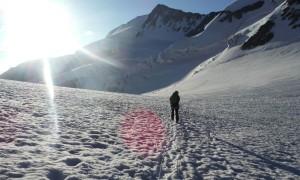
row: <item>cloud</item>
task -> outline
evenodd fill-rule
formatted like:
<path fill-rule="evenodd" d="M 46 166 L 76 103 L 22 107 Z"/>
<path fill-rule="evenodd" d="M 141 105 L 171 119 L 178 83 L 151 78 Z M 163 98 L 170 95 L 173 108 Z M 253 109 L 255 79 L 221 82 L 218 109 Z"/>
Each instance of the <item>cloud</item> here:
<path fill-rule="evenodd" d="M 95 35 L 94 32 L 93 32 L 89 30 L 84 32 L 84 36 L 90 37 Z"/>

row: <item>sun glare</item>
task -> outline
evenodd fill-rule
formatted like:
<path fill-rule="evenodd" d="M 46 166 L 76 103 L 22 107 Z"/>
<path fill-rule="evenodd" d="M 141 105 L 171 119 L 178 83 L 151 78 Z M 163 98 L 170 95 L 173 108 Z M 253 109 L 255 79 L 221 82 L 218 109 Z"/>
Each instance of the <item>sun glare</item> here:
<path fill-rule="evenodd" d="M 5 38 L 4 49 L 8 54 L 8 58 L 12 61 L 18 61 L 29 60 L 37 58 L 44 58 L 72 53 L 80 47 L 73 35 L 71 21 L 69 17 L 68 12 L 61 4 L 56 4 L 48 0 L 28 0 L 24 1 L 12 0 L 1 2 L 2 10 L 4 13 L 5 24 L 4 28 Z"/>
<path fill-rule="evenodd" d="M 53 130 L 51 131 L 53 136 L 52 140 L 48 140 L 49 143 L 55 143 L 60 140 L 59 138 L 59 134 L 60 130 L 56 105 L 54 101 L 54 87 L 51 74 L 50 66 L 47 58 L 43 60 L 44 66 L 44 78 L 46 86 L 48 90 L 49 97 L 48 102 L 49 102 L 49 106 L 48 110 L 50 115 L 51 115 L 49 121 L 49 128 Z"/>
<path fill-rule="evenodd" d="M 51 73 L 50 67 L 48 61 L 48 59 L 44 59 L 43 61 L 44 67 L 44 80 L 47 87 L 50 99 L 51 100 L 55 99 L 54 98 L 54 90 L 52 78 Z"/>

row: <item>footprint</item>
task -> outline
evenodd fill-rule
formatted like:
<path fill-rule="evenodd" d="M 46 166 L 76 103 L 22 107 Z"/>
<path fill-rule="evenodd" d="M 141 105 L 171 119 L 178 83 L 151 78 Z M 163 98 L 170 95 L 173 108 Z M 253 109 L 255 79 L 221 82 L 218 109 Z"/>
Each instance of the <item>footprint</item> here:
<path fill-rule="evenodd" d="M 92 134 L 89 136 L 93 139 L 97 139 L 101 136 L 93 134 Z"/>
<path fill-rule="evenodd" d="M 125 169 L 130 169 L 130 167 L 121 163 L 122 164 L 120 164 L 114 167 L 120 171 L 123 171 Z"/>
<path fill-rule="evenodd" d="M 22 140 L 16 140 L 15 142 L 15 146 L 37 146 L 38 144 L 33 142 Z"/>
<path fill-rule="evenodd" d="M 83 162 L 78 158 L 68 158 L 62 161 L 68 166 L 75 166 L 80 163 Z"/>
<path fill-rule="evenodd" d="M 100 134 L 102 133 L 96 130 L 91 130 L 89 134 Z"/>
<path fill-rule="evenodd" d="M 81 154 L 79 153 L 83 150 L 77 149 L 74 149 L 67 151 L 71 154 Z"/>
<path fill-rule="evenodd" d="M 107 144 L 99 143 L 100 142 L 91 144 L 90 145 L 94 148 L 106 149 L 108 146 Z"/>
<path fill-rule="evenodd" d="M 23 162 L 18 163 L 17 167 L 20 168 L 27 168 L 31 167 L 32 163 L 31 165 L 31 162 L 27 161 L 29 162 L 25 161 Z"/>
<path fill-rule="evenodd" d="M 32 116 L 37 117 L 43 117 L 47 115 L 49 113 L 42 113 L 34 112 L 32 115 Z"/>
<path fill-rule="evenodd" d="M 30 103 L 26 102 L 21 105 L 27 105 L 32 103 Z"/>
<path fill-rule="evenodd" d="M 23 178 L 24 176 L 24 174 L 16 172 L 11 172 L 4 174 L 10 178 L 8 179 L 13 178 L 11 179 L 16 178 Z"/>
<path fill-rule="evenodd" d="M 48 131 L 44 130 L 36 130 L 36 133 L 42 135 L 51 135 L 52 133 Z"/>
<path fill-rule="evenodd" d="M 109 156 L 105 155 L 98 158 L 98 159 L 102 161 L 106 161 L 107 162 L 112 160 L 113 159 Z"/>
<path fill-rule="evenodd" d="M 47 175 L 47 178 L 50 180 L 64 180 L 67 176 L 64 174 L 63 173 L 61 170 L 55 169 L 50 169 Z"/>

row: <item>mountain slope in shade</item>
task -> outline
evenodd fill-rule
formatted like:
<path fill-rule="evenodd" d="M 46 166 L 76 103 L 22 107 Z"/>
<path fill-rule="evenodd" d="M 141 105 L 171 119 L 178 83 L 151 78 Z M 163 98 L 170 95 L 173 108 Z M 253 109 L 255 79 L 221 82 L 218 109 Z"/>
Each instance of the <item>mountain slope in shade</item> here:
<path fill-rule="evenodd" d="M 185 39 L 186 37 L 194 35 L 200 32 L 207 23 L 219 13 L 213 13 L 209 15 L 204 15 L 196 13 L 188 13 L 180 10 L 172 9 L 164 5 L 157 5 L 149 15 L 142 16 L 138 17 L 123 25 L 113 30 L 107 35 L 105 39 L 95 42 L 83 48 L 100 57 L 108 57 L 123 61 L 132 61 L 133 58 L 141 61 L 140 59 L 155 55 L 163 50 L 173 43 L 181 39 Z"/>
<path fill-rule="evenodd" d="M 62 73 L 87 64 L 93 63 L 94 61 L 87 59 L 84 60 L 79 58 L 74 55 L 66 55 L 60 57 L 54 58 L 35 60 L 29 61 L 22 63 L 15 67 L 11 68 L 0 76 L 3 79 L 7 79 L 14 80 L 31 82 L 36 83 L 43 82 L 44 80 L 44 66 L 45 66 L 44 62 L 46 59 L 48 63 L 49 61 L 49 65 L 51 68 L 51 73 L 55 79 L 55 75 Z"/>
<path fill-rule="evenodd" d="M 64 69 L 64 71 L 58 71 L 52 70 L 52 75 L 56 84 L 70 87 L 122 92 L 132 92 L 134 93 L 143 92 L 150 87 L 146 85 L 143 89 L 136 90 L 126 86 L 128 77 L 136 74 L 155 66 L 154 60 L 157 54 L 179 39 L 185 38 L 204 29 L 203 27 L 218 13 L 212 13 L 207 16 L 195 13 L 186 13 L 182 11 L 169 8 L 163 5 L 158 5 L 149 15 L 141 16 L 134 19 L 110 32 L 105 39 L 98 41 L 87 46 L 75 53 L 74 61 L 87 62 L 72 69 Z M 26 81 L 29 79 L 17 77 L 14 72 L 21 70 L 26 72 L 27 76 L 38 76 L 36 81 L 29 82 L 40 82 L 40 79 L 43 79 L 41 73 L 33 73 L 31 72 L 39 71 L 41 66 L 30 66 L 32 71 L 27 71 L 23 64 L 15 68 L 8 71 L 2 78 Z M 161 87 L 171 83 L 167 82 L 156 86 Z M 143 75 L 138 74 L 138 82 L 140 78 L 144 79 Z M 51 65 L 53 60 L 50 60 L 50 65 L 52 69 L 56 67 Z M 102 72 L 105 68 L 105 74 Z M 160 17 L 156 19 L 152 17 Z M 85 74 L 83 78 L 81 74 Z M 171 82 L 175 81 L 172 78 Z M 151 82 L 148 84 L 155 84 Z M 94 64 L 90 66 L 86 65 Z"/>

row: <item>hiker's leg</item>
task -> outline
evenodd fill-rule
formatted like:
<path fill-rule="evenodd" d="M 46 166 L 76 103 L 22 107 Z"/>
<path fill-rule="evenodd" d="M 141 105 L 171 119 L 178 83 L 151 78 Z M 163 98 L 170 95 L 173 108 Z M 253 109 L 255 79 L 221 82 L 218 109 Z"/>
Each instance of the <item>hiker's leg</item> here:
<path fill-rule="evenodd" d="M 176 115 L 176 121 L 178 124 L 179 118 L 179 113 L 178 112 L 179 108 L 177 108 L 175 109 Z"/>
<path fill-rule="evenodd" d="M 174 108 L 171 108 L 171 119 L 174 120 Z"/>

